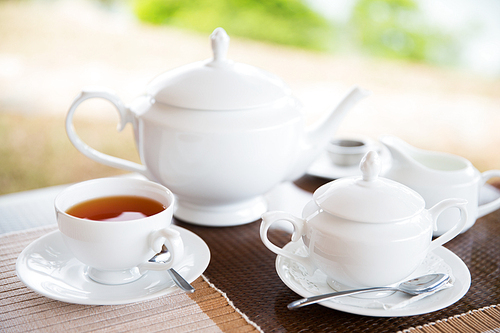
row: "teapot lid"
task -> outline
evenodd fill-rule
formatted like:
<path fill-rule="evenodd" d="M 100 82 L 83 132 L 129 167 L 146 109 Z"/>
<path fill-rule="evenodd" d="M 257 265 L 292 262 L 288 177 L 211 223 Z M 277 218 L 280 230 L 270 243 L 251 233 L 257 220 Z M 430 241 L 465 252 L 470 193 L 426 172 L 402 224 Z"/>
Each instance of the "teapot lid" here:
<path fill-rule="evenodd" d="M 365 155 L 360 163 L 362 177 L 346 177 L 333 181 L 322 186 L 315 191 L 313 199 L 320 208 L 331 214 L 348 220 L 371 223 L 388 223 L 410 218 L 420 213 L 425 207 L 425 201 L 418 193 L 402 184 L 379 176 L 381 168 L 380 158 L 375 151 L 370 151 Z"/>
<path fill-rule="evenodd" d="M 165 72 L 151 81 L 146 90 L 147 95 L 151 96 L 157 102 L 177 107 L 201 110 L 233 110 L 254 108 L 269 104 L 285 97 L 291 96 L 291 90 L 279 77 L 256 67 L 231 61 L 225 57 L 229 46 L 229 37 L 223 28 L 218 28 L 210 35 L 214 58 L 193 63 Z"/>

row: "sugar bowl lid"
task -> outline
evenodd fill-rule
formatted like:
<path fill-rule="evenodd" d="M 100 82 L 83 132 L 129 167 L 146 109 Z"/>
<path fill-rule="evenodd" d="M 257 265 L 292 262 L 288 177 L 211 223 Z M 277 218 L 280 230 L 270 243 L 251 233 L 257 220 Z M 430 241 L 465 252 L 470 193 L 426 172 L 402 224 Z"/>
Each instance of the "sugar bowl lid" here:
<path fill-rule="evenodd" d="M 229 45 L 229 37 L 223 28 L 218 28 L 210 35 L 214 58 L 186 65 L 166 72 L 153 79 L 146 89 L 146 94 L 153 98 L 157 102 L 177 107 L 200 110 L 235 110 L 255 108 L 270 104 L 278 100 L 291 96 L 291 90 L 280 78 L 268 72 L 253 66 L 228 60 L 226 56 Z"/>
<path fill-rule="evenodd" d="M 365 155 L 360 163 L 361 176 L 341 178 L 326 184 L 314 192 L 313 199 L 322 210 L 338 217 L 353 221 L 371 223 L 390 223 L 410 218 L 420 213 L 425 207 L 425 201 L 418 193 L 402 184 L 379 176 L 381 168 L 380 158 L 375 151 L 370 151 Z"/>

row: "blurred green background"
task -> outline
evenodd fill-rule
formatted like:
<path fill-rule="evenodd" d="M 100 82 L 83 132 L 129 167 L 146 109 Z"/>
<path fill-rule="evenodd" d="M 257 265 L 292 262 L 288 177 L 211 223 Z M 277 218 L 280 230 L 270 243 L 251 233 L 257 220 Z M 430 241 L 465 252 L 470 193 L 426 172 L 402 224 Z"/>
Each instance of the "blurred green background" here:
<path fill-rule="evenodd" d="M 334 31 L 325 18 L 314 12 L 300 0 L 256 0 L 252 1 L 244 0 L 195 0 L 191 1 L 173 0 L 169 1 L 161 0 L 146 0 L 133 2 L 133 11 L 141 21 L 153 24 L 165 24 L 206 33 L 212 32 L 216 27 L 221 26 L 232 36 L 238 36 L 275 43 L 319 50 L 325 50 L 329 49 Z"/>
<path fill-rule="evenodd" d="M 348 49 L 355 49 L 376 56 L 427 62 L 440 65 L 453 65 L 457 63 L 459 52 L 459 43 L 458 34 L 463 31 L 446 32 L 428 21 L 416 2 L 412 0 L 353 0 L 353 9 L 345 23 L 333 22 L 310 8 L 303 0 L 194 0 L 190 1 L 174 0 L 137 0 L 132 3 L 134 13 L 143 22 L 159 25 L 170 25 L 201 32 L 210 33 L 215 27 L 222 26 L 231 35 L 314 50 L 336 52 Z"/>
<path fill-rule="evenodd" d="M 89 160 L 77 151 L 68 140 L 64 128 L 64 116 L 73 98 L 83 86 L 97 84 L 115 89 L 128 102 L 139 93 L 151 78 L 163 71 L 210 56 L 207 36 L 217 27 L 222 26 L 231 37 L 231 52 L 235 60 L 261 67 L 277 74 L 306 96 L 322 90 L 341 92 L 350 84 L 361 84 L 376 92 L 371 111 L 382 122 L 376 124 L 366 118 L 374 130 L 362 134 L 397 131 L 410 124 L 405 133 L 419 139 L 421 148 L 434 148 L 460 154 L 472 160 L 479 169 L 500 168 L 500 160 L 484 153 L 500 142 L 489 134 L 498 115 L 498 99 L 500 95 L 500 71 L 498 49 L 486 42 L 484 50 L 474 43 L 486 22 L 480 17 L 458 20 L 471 7 L 466 1 L 382 0 L 329 1 L 325 0 L 87 0 L 1 0 L 0 5 L 0 194 L 78 181 L 122 173 Z M 95 110 L 99 117 L 83 116 L 76 118 L 77 132 L 93 147 L 110 154 L 138 161 L 130 128 L 123 133 L 116 133 L 116 110 L 98 105 Z M 394 115 L 405 117 L 399 108 L 412 110 L 420 100 L 436 108 L 432 114 L 440 124 L 451 124 L 449 128 L 438 129 L 415 123 L 415 118 L 426 118 L 426 110 L 409 112 L 406 121 L 395 120 Z M 367 128 L 351 125 L 366 115 L 358 112 L 346 121 L 346 128 L 363 131 Z M 499 6 L 493 1 L 481 0 L 496 7 L 482 9 L 494 15 Z M 468 110 L 477 114 L 483 109 L 486 116 L 478 123 Z M 471 137 L 462 130 L 471 127 L 481 138 Z M 339 97 L 328 91 L 325 97 L 333 102 Z M 454 7 L 455 14 L 445 11 Z M 437 130 L 440 138 L 432 137 Z M 461 118 L 464 124 L 454 124 Z"/>

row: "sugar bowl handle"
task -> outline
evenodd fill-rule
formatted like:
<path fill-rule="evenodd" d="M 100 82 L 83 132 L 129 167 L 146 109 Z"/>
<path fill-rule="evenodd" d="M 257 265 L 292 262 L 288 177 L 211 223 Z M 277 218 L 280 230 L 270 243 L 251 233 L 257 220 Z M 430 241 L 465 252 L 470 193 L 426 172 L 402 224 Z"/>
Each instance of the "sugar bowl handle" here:
<path fill-rule="evenodd" d="M 282 248 L 280 248 L 275 245 L 269 240 L 267 235 L 269 229 L 274 222 L 281 221 L 288 221 L 293 225 L 294 229 L 291 240 L 294 242 L 300 241 L 305 232 L 305 220 L 294 216 L 285 212 L 275 211 L 262 214 L 262 222 L 260 228 L 260 237 L 266 247 L 273 252 L 284 257 L 288 258 L 301 264 L 307 269 L 308 273 L 312 275 L 314 273 L 315 269 L 310 260 L 309 256 L 304 256 L 298 255 Z"/>
<path fill-rule="evenodd" d="M 437 220 L 440 214 L 444 211 L 449 208 L 455 207 L 460 210 L 460 220 L 450 229 L 445 233 L 431 242 L 429 247 L 429 251 L 431 251 L 439 246 L 441 246 L 455 237 L 462 231 L 466 224 L 468 215 L 466 206 L 468 201 L 464 199 L 446 199 L 436 204 L 428 210 L 431 216 L 434 228 L 437 229 Z"/>

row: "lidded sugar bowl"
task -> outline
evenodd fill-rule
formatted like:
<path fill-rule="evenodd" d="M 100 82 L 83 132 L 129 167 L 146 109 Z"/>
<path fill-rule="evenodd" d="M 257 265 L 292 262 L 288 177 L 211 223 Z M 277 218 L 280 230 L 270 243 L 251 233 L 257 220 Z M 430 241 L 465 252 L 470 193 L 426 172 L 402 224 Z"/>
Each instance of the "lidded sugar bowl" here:
<path fill-rule="evenodd" d="M 286 212 L 268 212 L 264 214 L 260 231 L 261 239 L 270 250 L 277 254 L 291 259 L 303 265 L 311 275 L 317 268 L 326 274 L 331 285 L 340 285 L 352 288 L 390 285 L 402 281 L 413 273 L 423 261 L 428 252 L 447 242 L 460 233 L 467 220 L 466 199 L 446 199 L 425 210 L 425 201 L 418 193 L 399 183 L 379 176 L 381 167 L 378 155 L 375 151 L 369 151 L 359 164 L 363 176 L 346 177 L 325 184 L 314 192 L 313 199 L 305 206 L 301 219 Z M 307 250 L 307 255 L 297 254 L 278 247 L 269 241 L 267 235 L 269 227 L 278 220 L 289 221 L 294 227 L 292 242 L 302 242 Z M 445 209 L 459 208 L 461 215 L 455 226 L 437 239 L 432 240 L 432 234 L 438 217 Z"/>

